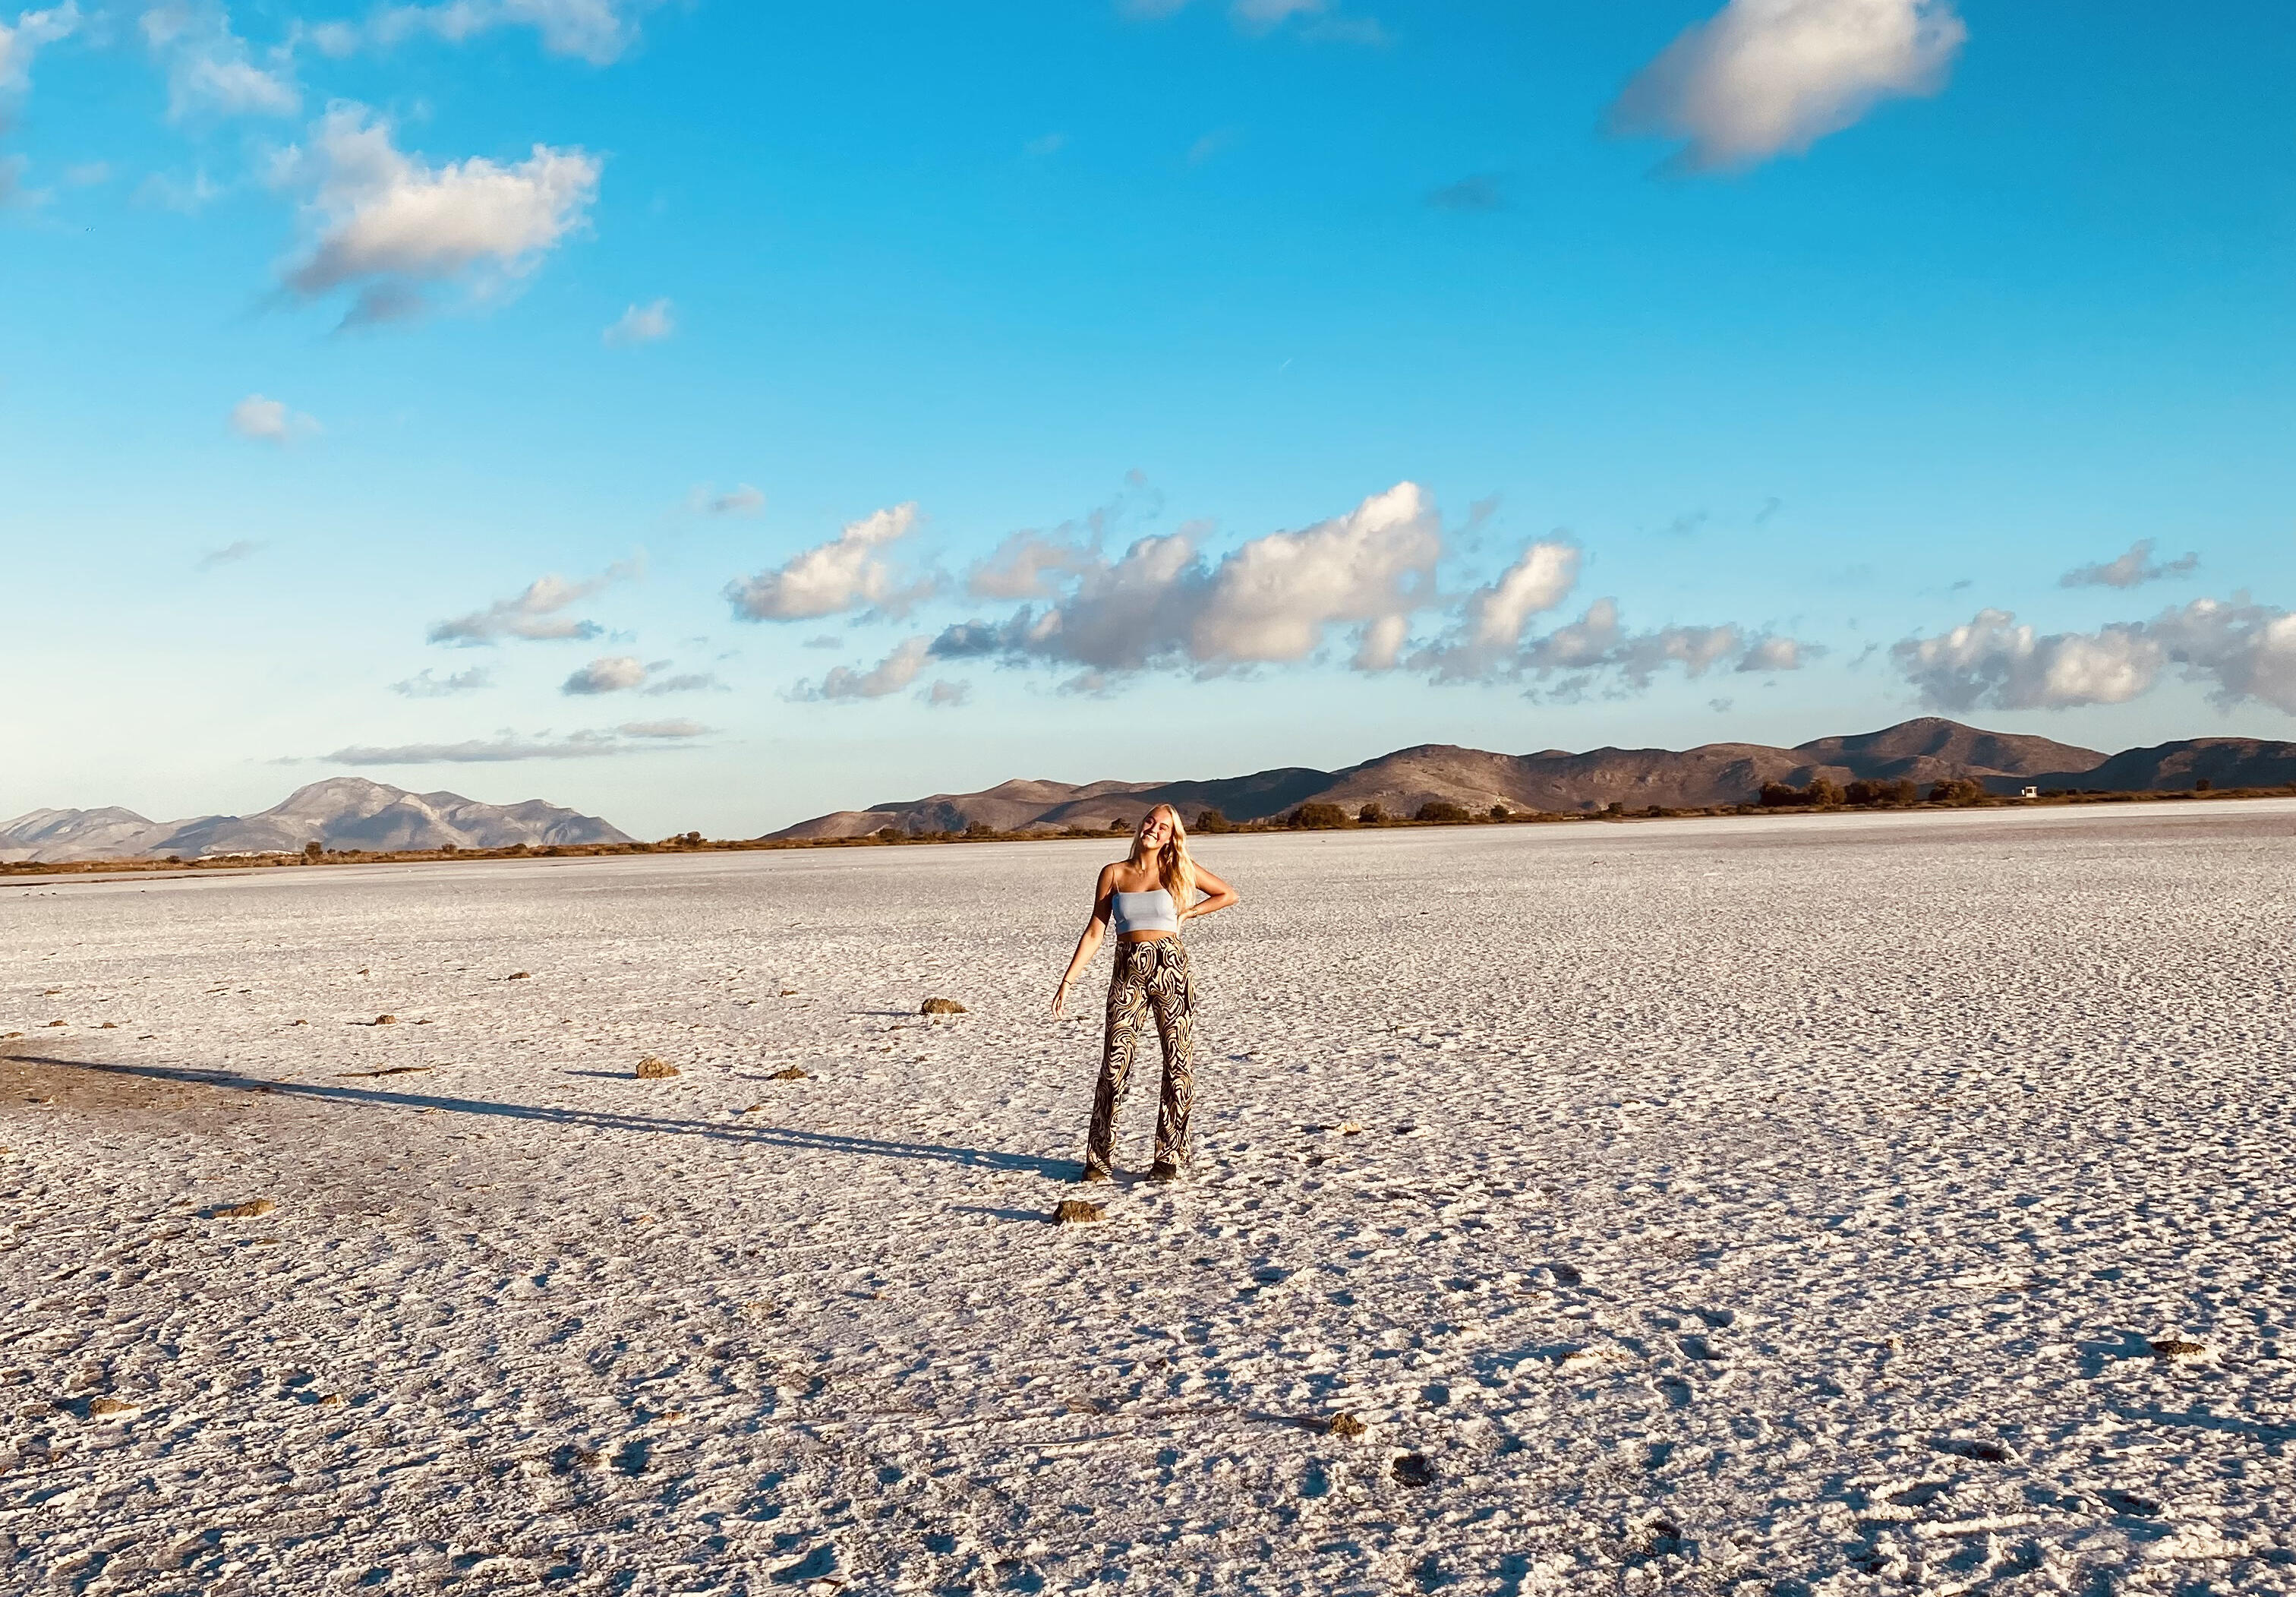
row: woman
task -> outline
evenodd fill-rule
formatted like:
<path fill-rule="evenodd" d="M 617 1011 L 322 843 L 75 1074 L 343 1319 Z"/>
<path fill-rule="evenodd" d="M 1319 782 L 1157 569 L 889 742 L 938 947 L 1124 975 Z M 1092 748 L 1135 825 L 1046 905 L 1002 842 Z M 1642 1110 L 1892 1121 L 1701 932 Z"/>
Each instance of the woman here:
<path fill-rule="evenodd" d="M 1180 819 L 1169 804 L 1159 804 L 1142 820 L 1127 859 L 1102 868 L 1091 915 L 1052 1000 L 1052 1013 L 1059 1015 L 1070 985 L 1092 959 L 1111 922 L 1119 939 L 1106 1012 L 1104 1055 L 1091 1120 L 1082 1181 L 1108 1181 L 1114 1160 L 1117 1112 L 1131 1073 L 1139 1029 L 1147 1012 L 1152 1009 L 1165 1063 L 1152 1179 L 1163 1183 L 1177 1179 L 1187 1156 L 1187 1123 L 1193 1094 L 1190 1055 L 1193 992 L 1186 952 L 1177 933 L 1181 921 L 1217 912 L 1239 901 L 1230 885 L 1193 862 Z"/>

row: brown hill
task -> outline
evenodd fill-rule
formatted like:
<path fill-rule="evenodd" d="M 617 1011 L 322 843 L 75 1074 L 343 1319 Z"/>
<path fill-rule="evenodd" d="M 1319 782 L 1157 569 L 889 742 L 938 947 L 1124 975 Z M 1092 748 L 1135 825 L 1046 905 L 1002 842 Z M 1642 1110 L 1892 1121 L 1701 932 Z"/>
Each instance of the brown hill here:
<path fill-rule="evenodd" d="M 2296 786 L 2296 743 L 2236 737 L 2206 737 L 2127 750 L 2090 767 L 2050 771 L 2030 778 L 2030 784 L 2046 787 L 2109 792 L 2190 791 L 2203 778 L 2217 789 Z M 1987 784 L 1997 791 L 2015 785 L 1996 780 Z"/>
<path fill-rule="evenodd" d="M 1375 802 L 1394 816 L 1409 817 L 1428 803 L 1448 803 L 1479 814 L 1502 804 L 1511 810 L 1572 814 L 1607 807 L 1693 809 L 1753 803 L 1767 782 L 1805 786 L 1821 774 L 1843 786 L 1856 778 L 1931 782 L 1970 776 L 2003 793 L 2028 786 L 2107 791 L 2188 790 L 2203 777 L 2218 788 L 2296 784 L 2296 744 L 2210 737 L 2107 755 L 2041 737 L 1990 732 L 1936 718 L 1923 718 L 1870 733 L 1822 738 L 1789 749 L 1747 744 L 1712 744 L 1684 751 L 1605 748 L 1576 753 L 1557 750 L 1513 755 L 1444 745 L 1417 745 L 1332 772 L 1292 767 L 1217 780 L 1071 785 L 1050 781 L 1012 781 L 978 794 L 935 795 L 823 816 L 771 835 L 792 838 L 858 836 L 889 827 L 911 833 L 961 831 L 976 823 L 996 830 L 1131 826 L 1153 804 L 1169 802 L 1191 822 L 1206 808 L 1240 822 L 1270 819 L 1309 801 L 1335 803 L 1352 814 Z"/>
<path fill-rule="evenodd" d="M 1845 768 L 1857 778 L 1928 783 L 1960 776 L 2032 778 L 2043 773 L 2085 772 L 2106 761 L 2105 753 L 2038 737 L 1989 732 L 1939 718 L 1925 716 L 1872 733 L 1824 737 L 1796 747 L 1814 764 Z"/>

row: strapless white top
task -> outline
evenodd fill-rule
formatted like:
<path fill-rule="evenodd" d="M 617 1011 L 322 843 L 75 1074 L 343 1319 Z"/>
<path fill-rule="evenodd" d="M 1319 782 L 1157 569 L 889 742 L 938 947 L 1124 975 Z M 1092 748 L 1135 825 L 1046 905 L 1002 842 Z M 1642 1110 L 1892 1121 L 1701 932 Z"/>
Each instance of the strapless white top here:
<path fill-rule="evenodd" d="M 1112 926 L 1118 934 L 1151 931 L 1178 932 L 1180 921 L 1169 892 L 1162 887 L 1141 893 L 1113 893 L 1111 896 Z"/>

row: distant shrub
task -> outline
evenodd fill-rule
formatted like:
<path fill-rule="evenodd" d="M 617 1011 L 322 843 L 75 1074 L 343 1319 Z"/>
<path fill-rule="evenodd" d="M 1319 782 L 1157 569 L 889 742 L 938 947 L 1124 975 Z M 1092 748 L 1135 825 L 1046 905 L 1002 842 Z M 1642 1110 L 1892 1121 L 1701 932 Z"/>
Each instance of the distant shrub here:
<path fill-rule="evenodd" d="M 1361 806 L 1357 814 L 1358 823 L 1365 825 L 1381 825 L 1391 819 L 1385 808 L 1374 800 Z"/>
<path fill-rule="evenodd" d="M 1488 812 L 1488 819 L 1496 821 L 1504 821 L 1510 819 L 1512 812 L 1505 803 L 1494 803 Z"/>
<path fill-rule="evenodd" d="M 1986 796 L 1984 787 L 1978 782 L 1966 777 L 1940 780 L 1932 786 L 1929 794 L 1930 802 L 1952 804 L 1968 804 L 1980 801 Z"/>
<path fill-rule="evenodd" d="M 1234 826 L 1220 809 L 1206 808 L 1199 811 L 1191 826 L 1192 830 L 1201 833 L 1216 834 L 1232 831 Z"/>
<path fill-rule="evenodd" d="M 1844 799 L 1849 805 L 1872 807 L 1909 805 L 1917 801 L 1918 788 L 1912 780 L 1899 779 L 1892 781 L 1859 779 L 1850 783 L 1844 792 Z"/>
<path fill-rule="evenodd" d="M 1300 805 L 1288 815 L 1285 821 L 1286 826 L 1293 829 L 1329 829 L 1345 827 L 1349 819 L 1339 806 L 1330 803 L 1312 802 Z"/>
<path fill-rule="evenodd" d="M 1108 830 L 1118 833 L 1128 832 L 1133 829 L 1131 823 L 1121 818 L 1114 818 L 1110 821 Z"/>
<path fill-rule="evenodd" d="M 2194 786 L 2194 791 L 2198 792 L 2209 792 L 2213 790 L 2213 781 L 2210 778 L 2204 777 L 2197 779 Z"/>
<path fill-rule="evenodd" d="M 899 841 L 905 836 L 900 828 L 889 825 L 877 829 L 872 836 L 882 843 L 892 843 Z"/>
<path fill-rule="evenodd" d="M 996 828 L 980 820 L 972 820 L 968 822 L 964 829 L 964 836 L 973 838 L 992 837 L 996 835 Z"/>
<path fill-rule="evenodd" d="M 302 857 L 306 861 L 316 862 L 322 859 L 324 852 L 323 844 L 316 839 L 307 843 L 302 851 Z"/>
<path fill-rule="evenodd" d="M 1470 813 L 1460 805 L 1444 801 L 1431 801 L 1422 804 L 1413 818 L 1421 822 L 1445 824 L 1460 824 L 1471 820 Z"/>
<path fill-rule="evenodd" d="M 1821 776 L 1813 778 L 1806 791 L 1807 802 L 1811 805 L 1823 807 L 1838 806 L 1843 803 L 1845 796 L 1842 789 L 1829 778 Z"/>
<path fill-rule="evenodd" d="M 1808 802 L 1806 791 L 1784 782 L 1773 781 L 1763 784 L 1759 791 L 1759 803 L 1762 807 L 1784 807 L 1802 805 Z"/>

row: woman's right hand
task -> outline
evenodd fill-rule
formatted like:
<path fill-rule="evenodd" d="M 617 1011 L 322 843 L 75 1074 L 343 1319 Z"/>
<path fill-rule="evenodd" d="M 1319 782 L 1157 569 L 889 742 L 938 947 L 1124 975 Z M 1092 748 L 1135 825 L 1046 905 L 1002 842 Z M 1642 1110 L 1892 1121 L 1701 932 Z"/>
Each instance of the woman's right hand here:
<path fill-rule="evenodd" d="M 1056 987 L 1051 1001 L 1050 1011 L 1054 1017 L 1061 1014 L 1064 1000 L 1070 984 L 1068 979 L 1064 977 Z"/>

